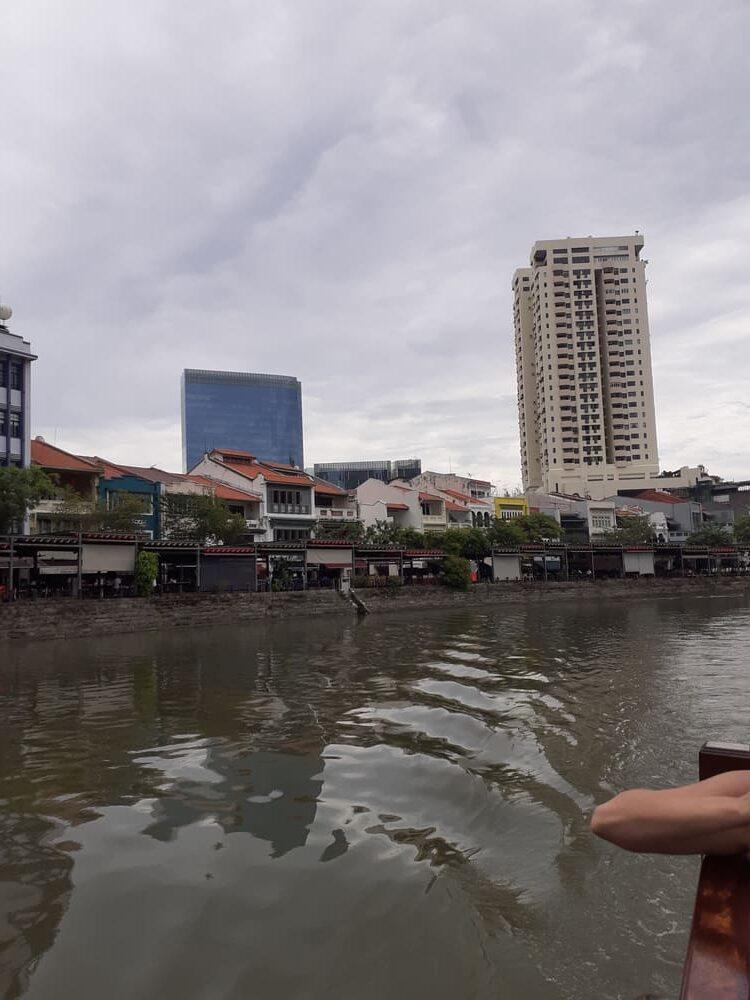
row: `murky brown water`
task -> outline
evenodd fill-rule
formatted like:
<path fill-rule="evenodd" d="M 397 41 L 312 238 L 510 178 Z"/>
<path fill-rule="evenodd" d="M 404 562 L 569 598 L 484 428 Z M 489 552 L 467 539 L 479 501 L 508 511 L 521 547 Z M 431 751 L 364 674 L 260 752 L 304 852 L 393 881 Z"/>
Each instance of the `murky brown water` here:
<path fill-rule="evenodd" d="M 628 998 L 649 990 L 668 998 L 676 994 L 697 871 L 697 860 L 629 856 L 593 840 L 586 828 L 592 804 L 626 785 L 691 780 L 702 738 L 747 739 L 750 732 L 750 606 L 742 597 L 509 609 L 498 613 L 423 614 L 353 622 L 297 622 L 268 626 L 0 647 L 0 995 L 84 999 L 364 998 Z"/>

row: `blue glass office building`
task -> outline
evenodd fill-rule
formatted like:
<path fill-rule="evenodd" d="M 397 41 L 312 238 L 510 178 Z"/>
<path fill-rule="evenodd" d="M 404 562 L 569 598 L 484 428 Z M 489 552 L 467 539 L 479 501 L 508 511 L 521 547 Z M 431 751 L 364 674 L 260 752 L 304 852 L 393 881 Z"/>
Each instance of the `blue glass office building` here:
<path fill-rule="evenodd" d="M 217 448 L 232 448 L 247 451 L 260 458 L 304 467 L 301 386 L 300 380 L 289 376 L 185 369 L 182 378 L 182 435 L 183 461 L 186 471 L 193 467 L 207 451 Z"/>
<path fill-rule="evenodd" d="M 383 460 L 325 463 L 315 463 L 314 468 L 314 475 L 346 490 L 354 490 L 368 479 L 376 479 L 387 483 L 395 479 L 410 480 L 422 474 L 421 460 L 415 458 L 391 461 Z"/>

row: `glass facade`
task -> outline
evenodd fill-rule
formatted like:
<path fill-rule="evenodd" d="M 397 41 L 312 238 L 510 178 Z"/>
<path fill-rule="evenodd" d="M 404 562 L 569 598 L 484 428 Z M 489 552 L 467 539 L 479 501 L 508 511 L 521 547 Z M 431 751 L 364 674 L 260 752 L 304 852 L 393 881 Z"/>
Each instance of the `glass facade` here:
<path fill-rule="evenodd" d="M 0 466 L 14 465 L 27 467 L 30 462 L 30 429 L 29 396 L 30 366 L 35 357 L 31 352 L 29 343 L 18 336 L 11 333 L 4 324 L 0 322 Z"/>
<path fill-rule="evenodd" d="M 246 451 L 259 458 L 304 467 L 301 384 L 295 377 L 247 373 L 185 370 L 182 379 L 182 435 L 183 461 L 186 472 L 192 468 L 206 452 L 216 448 L 226 448 Z"/>
<path fill-rule="evenodd" d="M 407 459 L 394 461 L 380 460 L 351 462 L 319 463 L 314 464 L 314 475 L 346 490 L 354 490 L 368 479 L 375 479 L 386 482 L 396 479 L 409 480 L 421 474 L 421 459 Z"/>

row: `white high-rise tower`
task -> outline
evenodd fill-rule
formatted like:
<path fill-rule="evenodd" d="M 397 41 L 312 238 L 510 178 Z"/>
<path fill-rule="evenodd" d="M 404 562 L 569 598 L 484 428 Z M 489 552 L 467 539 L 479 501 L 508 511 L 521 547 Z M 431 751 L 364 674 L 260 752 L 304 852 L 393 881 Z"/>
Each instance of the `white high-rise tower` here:
<path fill-rule="evenodd" d="M 518 269 L 513 276 L 514 316 L 523 485 L 526 490 L 577 493 L 599 498 L 615 494 L 620 489 L 646 488 L 659 472 L 644 261 L 639 258 L 644 242 L 642 235 L 620 237 L 581 238 L 536 242 L 531 250 L 530 267 Z"/>

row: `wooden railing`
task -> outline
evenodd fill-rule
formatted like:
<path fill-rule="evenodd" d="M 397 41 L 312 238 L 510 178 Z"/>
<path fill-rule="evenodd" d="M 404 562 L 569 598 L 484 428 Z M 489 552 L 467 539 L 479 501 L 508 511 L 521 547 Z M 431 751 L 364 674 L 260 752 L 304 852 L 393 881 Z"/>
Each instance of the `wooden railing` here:
<path fill-rule="evenodd" d="M 750 1000 L 750 862 L 745 855 L 706 856 L 702 862 L 684 970 L 680 1000 Z M 699 754 L 699 776 L 702 780 L 730 770 L 750 770 L 750 746 L 739 744 L 705 743 Z"/>

